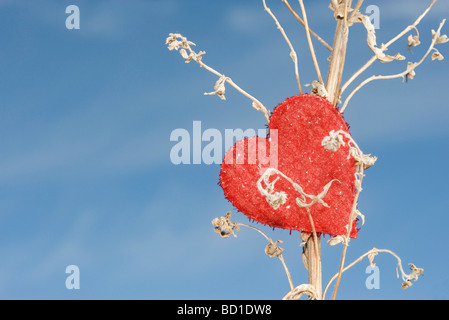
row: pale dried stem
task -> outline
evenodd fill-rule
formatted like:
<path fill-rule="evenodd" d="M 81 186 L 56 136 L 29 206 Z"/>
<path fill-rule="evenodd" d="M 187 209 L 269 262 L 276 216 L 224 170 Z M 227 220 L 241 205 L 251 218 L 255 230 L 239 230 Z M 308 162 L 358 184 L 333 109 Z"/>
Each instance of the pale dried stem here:
<path fill-rule="evenodd" d="M 232 79 L 228 77 L 226 77 L 226 82 L 228 83 L 238 91 L 245 96 L 251 100 L 257 105 L 260 107 L 260 110 L 264 115 L 268 123 L 270 122 L 270 114 L 269 112 L 263 105 L 260 101 L 245 91 L 239 86 L 235 83 L 234 83 Z M 198 61 L 199 65 L 219 77 L 223 77 L 224 75 L 205 64 L 201 61 Z"/>
<path fill-rule="evenodd" d="M 367 256 L 379 253 L 388 253 L 395 257 L 397 259 L 398 263 L 397 265 L 400 270 L 402 275 L 406 274 L 405 273 L 402 266 L 402 261 L 399 256 L 390 250 L 386 249 L 378 249 L 374 248 L 361 256 L 346 267 L 342 269 L 342 273 L 346 271 L 362 260 Z M 333 276 L 327 284 L 324 290 L 323 296 L 323 300 L 331 284 L 336 278 L 340 276 L 340 272 Z"/>
<path fill-rule="evenodd" d="M 233 82 L 231 78 L 227 77 L 214 69 L 205 64 L 202 60 L 202 56 L 206 53 L 202 51 L 197 53 L 192 49 L 191 45 L 195 45 L 194 43 L 187 40 L 187 38 L 179 34 L 170 34 L 170 38 L 167 38 L 166 42 L 169 46 L 169 50 L 179 50 L 182 57 L 186 59 L 186 63 L 193 61 L 197 62 L 200 66 L 215 75 L 219 77 L 220 81 L 227 82 L 242 94 L 254 102 L 252 106 L 258 111 L 261 111 L 264 115 L 267 121 L 270 122 L 270 113 L 260 101 L 245 91 Z M 213 94 L 217 94 L 217 92 L 212 93 L 207 93 L 207 95 Z M 224 100 L 224 95 L 222 92 L 223 97 L 219 97 Z M 185 51 L 188 50 L 189 54 Z"/>
<path fill-rule="evenodd" d="M 313 45 L 311 38 L 309 26 L 306 12 L 303 0 L 299 0 L 304 21 L 305 25 L 305 27 L 308 43 L 317 75 L 319 83 L 320 82 L 323 86 L 324 84 L 323 80 L 321 74 L 321 73 Z"/>
<path fill-rule="evenodd" d="M 313 233 L 312 237 L 309 237 L 307 247 L 304 249 L 308 250 L 307 256 L 308 258 L 308 263 L 309 283 L 315 287 L 317 298 L 316 296 L 317 301 L 321 299 L 322 291 L 322 279 L 321 256 L 321 246 L 320 244 L 321 240 L 321 236 L 318 236 L 314 225 L 313 219 L 310 212 L 310 208 L 306 208 L 308 213 L 309 219 L 312 227 Z"/>
<path fill-rule="evenodd" d="M 373 81 L 378 80 L 386 80 L 400 78 L 405 78 L 409 73 L 414 71 L 419 65 L 421 65 L 433 50 L 436 42 L 436 37 L 432 41 L 430 46 L 428 50 L 419 62 L 415 63 L 411 65 L 403 72 L 397 74 L 384 76 L 378 75 L 380 76 L 372 76 L 368 78 L 356 87 L 346 99 L 340 111 L 342 114 L 347 107 L 349 102 L 356 93 L 363 87 L 367 84 Z M 438 34 L 440 32 L 445 23 L 446 19 L 444 19 L 440 25 L 438 30 Z"/>
<path fill-rule="evenodd" d="M 360 8 L 364 0 L 359 0 L 355 7 L 354 8 L 352 13 L 349 19 L 350 21 L 353 17 L 357 12 Z"/>
<path fill-rule="evenodd" d="M 335 107 L 339 103 L 340 95 L 340 88 L 342 80 L 346 57 L 347 47 L 347 43 L 349 35 L 348 20 L 348 0 L 345 0 L 344 5 L 344 16 L 343 20 L 344 20 L 343 26 L 344 30 L 343 31 L 346 37 L 346 45 L 342 47 L 342 56 L 340 64 L 340 69 L 338 75 L 338 80 L 335 92 L 333 103 Z"/>
<path fill-rule="evenodd" d="M 336 296 L 338 290 L 342 275 L 348 246 L 348 241 L 343 243 L 343 251 L 339 269 L 337 281 L 333 293 L 332 300 L 335 300 Z M 356 215 L 358 200 L 362 189 L 358 187 L 356 194 L 350 216 L 349 220 L 348 231 L 347 229 L 346 239 L 349 239 L 352 230 L 353 222 L 357 215 Z M 357 170 L 360 174 L 360 179 L 359 183 L 362 184 L 363 179 L 364 175 L 363 176 L 364 171 L 363 164 L 359 164 L 357 167 Z"/>
<path fill-rule="evenodd" d="M 305 25 L 306 25 L 304 21 L 296 12 L 291 6 L 287 0 L 282 0 L 282 2 L 286 5 L 289 10 L 302 26 L 305 27 Z M 330 51 L 332 52 L 332 47 L 324 40 L 311 29 L 309 27 L 310 33 L 313 36 L 323 45 Z"/>
<path fill-rule="evenodd" d="M 277 257 L 281 262 L 284 268 L 286 275 L 288 279 L 289 285 L 291 290 L 294 290 L 293 282 L 289 271 L 284 259 L 284 258 L 281 252 Z M 260 233 L 266 240 L 272 244 L 274 244 L 273 240 L 270 238 L 263 232 L 257 228 L 254 227 L 243 223 L 238 223 L 238 222 L 234 225 L 242 226 L 253 229 L 254 230 Z"/>
<path fill-rule="evenodd" d="M 386 51 L 388 48 L 390 46 L 410 31 L 415 28 L 428 13 L 437 1 L 438 0 L 433 0 L 429 6 L 417 20 L 411 25 L 407 27 L 400 33 L 386 44 L 381 47 L 382 51 Z M 355 79 L 356 79 L 365 71 L 378 59 L 374 56 L 363 66 L 342 86 L 340 94 L 341 95 Z"/>
<path fill-rule="evenodd" d="M 339 87 L 340 85 L 345 62 L 346 51 L 348 39 L 348 33 L 347 22 L 345 22 L 347 15 L 344 19 L 337 19 L 337 22 L 334 40 L 333 49 L 331 57 L 327 79 L 326 88 L 330 98 L 330 102 L 335 105 L 338 103 L 339 91 L 340 91 Z M 348 5 L 350 6 L 350 2 Z"/>
<path fill-rule="evenodd" d="M 273 19 L 284 38 L 290 48 L 291 51 L 290 56 L 294 63 L 295 67 L 295 71 L 296 79 L 300 93 L 301 94 L 303 94 L 303 92 L 300 80 L 298 62 L 298 58 L 296 52 L 293 47 L 293 46 L 281 25 L 276 17 L 267 5 L 265 0 L 263 0 L 263 2 L 264 8 Z"/>

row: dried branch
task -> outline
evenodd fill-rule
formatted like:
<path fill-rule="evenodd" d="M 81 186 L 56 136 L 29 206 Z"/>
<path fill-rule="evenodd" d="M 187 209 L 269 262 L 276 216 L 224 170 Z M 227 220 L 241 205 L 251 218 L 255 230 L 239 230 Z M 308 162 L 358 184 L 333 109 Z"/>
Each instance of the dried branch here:
<path fill-rule="evenodd" d="M 334 16 L 337 21 L 334 39 L 332 55 L 331 54 L 326 85 L 326 90 L 329 96 L 329 101 L 336 106 L 338 104 L 341 81 L 345 62 L 349 31 L 346 19 L 345 12 L 348 13 L 347 5 L 350 6 L 351 2 L 347 3 L 346 0 L 343 4 L 342 0 L 341 1 L 333 1 L 330 7 L 334 12 Z"/>
<path fill-rule="evenodd" d="M 290 41 L 284 30 L 276 17 L 272 12 L 270 8 L 266 5 L 266 1 L 264 0 L 263 1 L 264 8 L 273 19 L 284 38 L 290 48 L 291 52 L 290 51 L 290 56 L 294 63 L 295 67 L 295 73 L 298 86 L 301 95 L 303 92 L 301 84 L 299 75 L 298 58 L 296 52 L 293 47 L 293 46 Z"/>
<path fill-rule="evenodd" d="M 306 32 L 308 43 L 312 57 L 317 74 L 319 83 L 324 84 L 318 62 L 316 56 L 312 41 L 311 39 L 307 16 L 303 1 L 304 0 L 299 0 L 299 1 L 301 8 L 302 13 L 304 20 Z"/>
<path fill-rule="evenodd" d="M 390 250 L 386 249 L 378 249 L 374 248 L 361 256 L 346 267 L 341 271 L 344 272 L 346 271 L 362 260 L 366 257 L 368 257 L 370 263 L 373 267 L 375 265 L 373 262 L 375 256 L 379 253 L 388 253 L 398 260 L 396 272 L 399 279 L 399 270 L 401 273 L 401 275 L 404 282 L 401 288 L 406 289 L 412 285 L 412 280 L 418 280 L 418 276 L 423 274 L 424 270 L 425 269 L 419 268 L 412 264 L 409 264 L 411 269 L 412 273 L 408 274 L 405 273 L 402 266 L 402 261 L 399 256 Z M 323 299 L 324 299 L 327 291 L 332 282 L 338 277 L 340 276 L 340 272 L 333 276 L 327 284 L 324 291 L 323 295 Z"/>
<path fill-rule="evenodd" d="M 282 0 L 282 2 L 286 5 L 289 10 L 298 21 L 301 25 L 305 27 L 305 23 L 303 19 L 296 13 L 287 0 Z M 310 30 L 310 34 L 313 36 L 323 45 L 331 52 L 332 52 L 332 48 L 329 44 L 313 31 L 314 30 L 308 29 Z"/>
<path fill-rule="evenodd" d="M 434 46 L 438 43 L 438 39 L 440 36 L 440 32 L 446 21 L 445 18 L 441 23 L 438 30 L 434 35 L 430 46 L 428 50 L 419 62 L 415 63 L 409 62 L 406 70 L 400 73 L 392 75 L 382 76 L 381 75 L 377 76 L 372 76 L 363 81 L 347 98 L 340 111 L 342 113 L 344 112 L 349 102 L 352 98 L 362 87 L 371 82 L 375 80 L 386 80 L 391 79 L 402 78 L 407 80 L 409 79 L 413 79 L 415 75 L 415 70 L 428 56 L 434 50 Z"/>
<path fill-rule="evenodd" d="M 319 299 L 317 294 L 316 289 L 313 285 L 309 284 L 303 284 L 293 289 L 281 300 L 297 300 L 302 297 L 301 296 L 305 294 L 309 296 L 311 300 L 315 300 Z"/>
<path fill-rule="evenodd" d="M 350 238 L 354 221 L 360 215 L 364 221 L 363 215 L 357 210 L 357 207 L 359 196 L 362 190 L 362 183 L 364 175 L 364 170 L 375 163 L 377 159 L 376 157 L 371 157 L 368 155 L 364 155 L 360 148 L 351 136 L 346 132 L 342 130 L 336 131 L 332 130 L 329 135 L 323 139 L 322 144 L 323 147 L 335 153 L 341 146 L 346 144 L 343 137 L 346 137 L 349 141 L 348 143 L 350 147 L 348 157 L 352 156 L 356 163 L 355 183 L 356 193 L 349 219 L 349 222 L 347 226 L 347 232 L 346 236 L 339 236 L 331 240 L 329 244 L 334 245 L 338 243 L 343 243 L 344 246 L 337 281 L 332 299 L 334 300 L 336 296 L 340 282 Z"/>
<path fill-rule="evenodd" d="M 413 24 L 407 27 L 400 33 L 386 44 L 381 47 L 381 50 L 386 51 L 391 45 L 417 26 L 421 21 L 428 13 L 438 0 L 433 0 L 429 6 L 424 12 Z M 377 60 L 377 56 L 375 55 L 362 67 L 342 86 L 340 94 L 341 96 L 343 93 L 354 80 L 356 79 L 365 71 Z"/>
<path fill-rule="evenodd" d="M 349 16 L 349 20 L 352 20 L 355 14 L 357 13 L 361 6 L 364 0 L 359 0 L 355 7 L 354 8 L 350 17 Z"/>
<path fill-rule="evenodd" d="M 227 77 L 214 69 L 205 64 L 202 60 L 202 56 L 206 53 L 203 51 L 196 53 L 191 46 L 195 46 L 195 43 L 188 41 L 186 37 L 184 37 L 180 34 L 176 34 L 170 33 L 169 37 L 166 39 L 166 43 L 170 51 L 174 50 L 179 51 L 181 55 L 186 61 L 187 64 L 193 61 L 197 62 L 200 66 L 219 77 L 218 81 L 214 87 L 215 91 L 211 93 L 206 93 L 206 95 L 216 95 L 225 101 L 225 88 L 224 84 L 228 83 L 245 96 L 253 101 L 252 107 L 263 113 L 267 121 L 269 122 L 270 113 L 261 102 L 234 83 L 231 78 Z"/>
<path fill-rule="evenodd" d="M 212 220 L 212 224 L 214 227 L 214 231 L 218 233 L 222 238 L 227 238 L 231 235 L 237 237 L 234 232 L 236 231 L 240 231 L 240 226 L 246 227 L 256 231 L 262 235 L 269 243 L 265 248 L 265 252 L 270 258 L 276 257 L 280 260 L 283 266 L 287 276 L 290 288 L 292 291 L 294 288 L 293 283 L 289 271 L 282 254 L 284 250 L 277 245 L 280 243 L 284 243 L 280 240 L 275 242 L 270 238 L 263 232 L 257 228 L 243 223 L 235 222 L 231 222 L 231 212 L 227 212 L 225 216 L 220 218 L 216 218 Z"/>

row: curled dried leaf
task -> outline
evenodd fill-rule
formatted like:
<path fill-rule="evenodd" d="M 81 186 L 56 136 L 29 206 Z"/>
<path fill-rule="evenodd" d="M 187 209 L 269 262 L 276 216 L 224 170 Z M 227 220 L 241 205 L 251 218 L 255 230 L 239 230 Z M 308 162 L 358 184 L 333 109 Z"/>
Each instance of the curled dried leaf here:
<path fill-rule="evenodd" d="M 412 272 L 411 274 L 407 275 L 403 275 L 403 278 L 404 282 L 401 287 L 402 289 L 406 289 L 412 286 L 412 280 L 416 282 L 421 274 L 422 275 L 423 275 L 424 269 L 420 268 L 417 268 L 414 264 L 410 263 L 410 268 Z"/>
<path fill-rule="evenodd" d="M 204 93 L 204 95 L 216 95 L 222 100 L 226 100 L 225 93 L 226 91 L 225 84 L 228 79 L 225 75 L 222 75 L 217 81 L 214 87 L 215 91 L 213 92 L 208 93 Z"/>
<path fill-rule="evenodd" d="M 312 86 L 312 88 L 310 92 L 312 96 L 313 95 L 320 96 L 327 99 L 327 100 L 331 100 L 330 99 L 329 95 L 324 85 L 318 81 L 314 80 L 311 84 L 304 85 L 307 86 L 305 87 Z"/>
<path fill-rule="evenodd" d="M 434 52 L 433 53 L 431 57 L 432 60 L 438 60 L 440 61 L 444 59 L 444 57 L 437 49 L 433 49 L 436 51 Z"/>
<path fill-rule="evenodd" d="M 287 195 L 285 192 L 281 191 L 282 192 L 275 192 L 274 194 L 270 194 L 266 196 L 266 199 L 267 201 L 273 209 L 277 210 L 280 206 L 286 203 L 287 199 Z"/>
<path fill-rule="evenodd" d="M 370 250 L 372 251 L 368 254 L 368 259 L 371 267 L 375 267 L 374 259 L 378 254 L 378 250 L 374 248 L 374 249 Z"/>
<path fill-rule="evenodd" d="M 284 242 L 281 240 L 279 240 L 275 242 L 270 242 L 265 248 L 265 252 L 268 256 L 272 258 L 277 257 L 282 254 L 282 252 L 285 250 L 282 248 L 280 248 L 278 244 L 282 244 Z"/>
<path fill-rule="evenodd" d="M 365 27 L 367 31 L 367 43 L 369 47 L 374 53 L 377 59 L 383 63 L 387 63 L 396 60 L 405 60 L 404 56 L 398 53 L 393 56 L 385 54 L 386 47 L 382 44 L 381 48 L 377 47 L 377 42 L 375 28 L 370 19 L 367 15 L 357 14 L 356 17 L 362 22 Z"/>
<path fill-rule="evenodd" d="M 363 169 L 365 170 L 369 168 L 375 164 L 378 158 L 379 157 L 371 157 L 371 154 L 365 155 L 366 154 L 361 154 L 357 148 L 351 148 L 349 153 L 355 160 L 357 165 L 363 165 Z"/>
<path fill-rule="evenodd" d="M 332 130 L 329 135 L 324 138 L 321 143 L 323 147 L 333 152 L 335 152 L 341 147 L 339 146 L 345 145 L 345 143 L 342 136 L 339 131 Z"/>
<path fill-rule="evenodd" d="M 237 236 L 234 231 L 240 231 L 240 229 L 238 225 L 232 222 L 231 221 L 231 212 L 227 212 L 225 216 L 224 217 L 216 218 L 212 220 L 212 224 L 214 227 L 214 231 L 218 233 L 222 238 L 227 238 L 231 235 L 232 235 L 237 238 Z"/>
<path fill-rule="evenodd" d="M 432 39 L 436 40 L 435 41 L 435 44 L 441 44 L 449 42 L 449 39 L 447 35 L 440 35 L 440 34 L 439 30 L 437 33 L 435 30 L 432 30 Z"/>
<path fill-rule="evenodd" d="M 411 52 L 410 48 L 413 47 L 419 46 L 421 43 L 419 38 L 419 34 L 415 36 L 409 35 L 408 40 L 408 45 L 407 47 Z"/>
<path fill-rule="evenodd" d="M 331 246 L 335 246 L 341 243 L 348 246 L 349 240 L 346 236 L 340 235 L 338 236 L 332 237 L 331 239 L 326 242 Z"/>
<path fill-rule="evenodd" d="M 316 289 L 313 285 L 309 284 L 302 284 L 291 291 L 281 300 L 297 300 L 302 297 L 301 296 L 305 294 L 309 296 L 311 300 L 315 300 L 319 298 L 318 297 Z"/>
<path fill-rule="evenodd" d="M 415 75 L 416 77 L 415 67 L 416 69 L 416 64 L 411 62 L 408 62 L 407 68 L 407 72 L 405 76 L 407 81 L 409 80 L 407 79 L 414 79 Z"/>

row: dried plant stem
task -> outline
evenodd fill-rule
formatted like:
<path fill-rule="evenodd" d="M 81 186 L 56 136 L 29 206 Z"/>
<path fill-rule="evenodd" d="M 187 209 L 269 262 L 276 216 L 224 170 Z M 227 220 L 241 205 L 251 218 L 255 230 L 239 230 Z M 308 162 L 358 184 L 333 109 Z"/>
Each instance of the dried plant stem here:
<path fill-rule="evenodd" d="M 318 80 L 323 86 L 324 84 L 323 80 L 321 74 L 321 73 L 313 45 L 311 38 L 306 11 L 304 5 L 303 0 L 299 0 L 304 21 L 305 27 L 308 43 L 312 57 L 317 74 L 318 78 Z"/>
<path fill-rule="evenodd" d="M 349 102 L 352 98 L 362 87 L 371 82 L 375 80 L 386 80 L 400 78 L 406 78 L 407 75 L 414 71 L 417 67 L 423 63 L 423 62 L 433 50 L 436 42 L 436 38 L 434 38 L 428 50 L 419 62 L 415 63 L 409 64 L 408 68 L 403 72 L 397 74 L 384 76 L 378 75 L 380 76 L 371 76 L 365 80 L 355 88 L 347 98 L 340 111 L 342 113 L 344 112 Z M 437 32 L 439 33 L 447 20 L 445 18 L 441 23 Z"/>
<path fill-rule="evenodd" d="M 410 31 L 415 28 L 428 13 L 438 0 L 433 0 L 429 6 L 417 20 L 411 25 L 407 27 L 395 37 L 381 47 L 382 51 L 387 50 L 389 46 L 390 46 Z M 342 86 L 340 94 L 341 95 L 355 79 L 356 79 L 365 71 L 378 59 L 374 56 L 363 66 Z"/>
<path fill-rule="evenodd" d="M 334 40 L 333 49 L 330 62 L 328 74 L 327 78 L 326 89 L 329 95 L 330 102 L 336 105 L 338 101 L 339 93 L 339 88 L 341 81 L 343 69 L 344 69 L 349 30 L 347 26 L 347 16 L 342 19 L 337 19 L 337 22 Z M 347 9 L 344 11 L 347 12 Z"/>
<path fill-rule="evenodd" d="M 388 253 L 395 257 L 397 259 L 398 263 L 397 265 L 402 275 L 405 275 L 405 273 L 402 266 L 402 261 L 399 256 L 390 250 L 386 249 L 379 249 L 373 248 L 373 249 L 364 254 L 350 264 L 342 270 L 342 273 L 346 271 L 365 258 L 365 257 L 370 256 L 376 255 L 379 253 Z M 324 291 L 323 296 L 323 300 L 331 284 L 336 278 L 340 276 L 340 272 L 333 276 L 327 284 Z"/>
<path fill-rule="evenodd" d="M 277 257 L 281 262 L 283 266 L 288 279 L 289 284 L 291 291 L 294 290 L 293 282 L 289 271 L 282 254 L 281 252 Z M 273 240 L 270 238 L 263 232 L 257 228 L 254 227 L 243 223 L 238 223 L 238 222 L 234 225 L 242 226 L 253 229 L 254 230 L 260 233 L 266 240 L 272 244 L 274 244 Z"/>
<path fill-rule="evenodd" d="M 253 101 L 253 106 L 257 106 L 256 110 L 261 111 L 264 115 L 269 124 L 270 121 L 270 114 L 269 112 L 263 105 L 260 101 L 245 91 L 235 83 L 233 82 L 231 78 L 227 77 L 224 76 L 224 75 L 205 64 L 201 61 L 198 61 L 199 65 L 205 69 L 221 78 L 221 77 L 225 77 L 226 79 L 225 81 L 246 97 Z"/>
<path fill-rule="evenodd" d="M 343 243 L 343 251 L 337 280 L 332 297 L 332 300 L 335 300 L 338 290 L 342 275 L 348 246 L 348 241 Z M 357 190 L 350 216 L 349 221 L 347 234 L 345 239 L 349 239 L 352 230 L 353 222 L 357 215 L 356 214 L 358 201 L 362 188 L 360 187 Z M 357 170 L 360 174 L 359 187 L 362 183 L 363 179 L 364 168 L 362 163 L 357 166 Z"/>
<path fill-rule="evenodd" d="M 322 295 L 322 277 L 321 254 L 321 236 L 316 235 L 309 237 L 307 245 L 304 249 L 308 251 L 307 252 L 308 276 L 309 284 L 313 286 L 316 290 L 317 300 L 320 300 Z"/>
<path fill-rule="evenodd" d="M 360 8 L 362 4 L 365 1 L 363 0 L 359 0 L 355 7 L 354 8 L 354 9 L 349 19 L 350 21 L 353 17 L 357 12 Z"/>
<path fill-rule="evenodd" d="M 206 93 L 206 95 L 210 95 L 217 94 L 222 100 L 226 100 L 224 95 L 225 91 L 224 83 L 228 83 L 245 96 L 253 101 L 253 108 L 264 113 L 266 119 L 270 123 L 270 113 L 261 102 L 234 83 L 231 78 L 227 77 L 214 69 L 205 64 L 202 60 L 202 56 L 206 53 L 203 50 L 198 53 L 193 50 L 191 46 L 195 46 L 195 44 L 180 34 L 170 33 L 170 36 L 166 39 L 166 43 L 170 51 L 174 50 L 178 51 L 185 60 L 186 63 L 193 61 L 197 62 L 201 67 L 219 77 L 219 79 L 215 87 L 215 92 L 211 93 Z"/>
<path fill-rule="evenodd" d="M 293 46 L 281 25 L 276 17 L 267 5 L 265 0 L 263 0 L 264 9 L 268 12 L 268 14 L 272 17 L 276 24 L 278 29 L 279 29 L 288 45 L 290 47 L 291 53 L 290 51 L 290 56 L 294 63 L 295 67 L 295 73 L 298 86 L 301 95 L 303 92 L 300 80 L 298 62 L 298 58 L 296 52 L 293 47 Z"/>
<path fill-rule="evenodd" d="M 306 250 L 308 249 L 307 255 L 308 261 L 308 272 L 309 284 L 315 288 L 316 294 L 316 299 L 320 300 L 322 293 L 322 279 L 321 256 L 321 237 L 317 235 L 312 216 L 311 215 L 310 208 L 306 208 L 308 213 L 309 219 L 313 230 L 312 235 L 307 242 Z"/>
<path fill-rule="evenodd" d="M 296 13 L 287 0 L 282 0 L 289 10 L 298 21 L 301 25 L 305 27 L 306 24 L 305 23 L 303 19 Z M 309 27 L 310 33 L 313 36 L 323 45 L 330 51 L 332 52 L 332 47 L 324 40 L 312 30 Z"/>

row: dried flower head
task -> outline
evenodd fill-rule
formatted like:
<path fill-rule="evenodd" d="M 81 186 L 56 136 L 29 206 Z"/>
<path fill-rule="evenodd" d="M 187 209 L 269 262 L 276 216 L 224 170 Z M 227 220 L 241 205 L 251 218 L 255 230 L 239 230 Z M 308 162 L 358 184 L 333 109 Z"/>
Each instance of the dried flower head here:
<path fill-rule="evenodd" d="M 403 275 L 404 282 L 401 287 L 402 289 L 406 289 L 412 286 L 412 280 L 415 281 L 417 281 L 419 277 L 419 275 L 423 275 L 424 269 L 420 268 L 417 268 L 414 264 L 410 263 L 410 268 L 412 271 L 412 273 L 408 275 Z"/>
<path fill-rule="evenodd" d="M 345 143 L 342 136 L 339 131 L 335 132 L 337 131 L 332 130 L 329 135 L 324 138 L 321 143 L 323 147 L 333 152 L 335 152 L 339 149 L 341 145 L 345 145 Z"/>
<path fill-rule="evenodd" d="M 270 242 L 265 248 L 265 252 L 268 256 L 272 258 L 277 257 L 283 253 L 284 249 L 278 246 L 279 242 L 281 244 L 284 242 L 281 240 L 279 240 L 275 242 Z"/>
<path fill-rule="evenodd" d="M 408 62 L 407 67 L 407 72 L 405 76 L 405 77 L 408 82 L 408 79 L 414 79 L 415 75 L 416 75 L 415 68 L 416 64 L 411 62 Z"/>
<path fill-rule="evenodd" d="M 441 44 L 449 42 L 447 35 L 440 35 L 440 34 L 439 30 L 437 33 L 435 30 L 432 30 L 432 40 L 433 38 L 435 40 L 435 44 Z"/>
<path fill-rule="evenodd" d="M 225 216 L 224 217 L 216 218 L 212 220 L 212 224 L 214 227 L 214 231 L 218 233 L 222 238 L 227 238 L 231 235 L 232 235 L 237 238 L 237 235 L 233 232 L 236 231 L 240 231 L 239 226 L 231 221 L 231 212 L 227 212 Z"/>
<path fill-rule="evenodd" d="M 438 60 L 440 61 L 444 59 L 444 57 L 437 49 L 433 49 L 436 51 L 434 52 L 433 53 L 431 57 L 432 60 Z"/>
<path fill-rule="evenodd" d="M 215 85 L 214 87 L 215 91 L 213 92 L 208 93 L 204 93 L 204 95 L 216 95 L 222 100 L 226 100 L 225 93 L 226 91 L 225 84 L 228 79 L 225 75 L 222 75 L 218 80 Z"/>
<path fill-rule="evenodd" d="M 419 37 L 419 34 L 415 35 L 416 36 L 409 35 L 408 40 L 408 48 L 415 47 L 421 44 Z"/>

